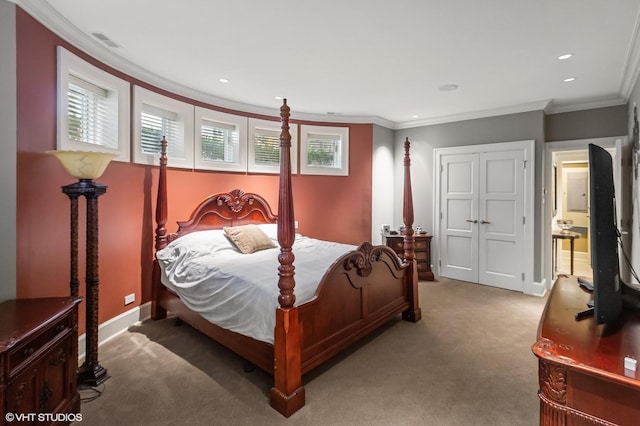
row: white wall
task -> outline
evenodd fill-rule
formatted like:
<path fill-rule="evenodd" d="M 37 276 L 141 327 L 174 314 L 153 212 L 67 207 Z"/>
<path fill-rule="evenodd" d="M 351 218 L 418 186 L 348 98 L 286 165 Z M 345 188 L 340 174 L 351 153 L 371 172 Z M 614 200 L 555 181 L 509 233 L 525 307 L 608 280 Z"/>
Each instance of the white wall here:
<path fill-rule="evenodd" d="M 373 130 L 372 183 L 372 219 L 371 242 L 375 245 L 382 244 L 380 229 L 381 224 L 387 224 L 391 225 L 395 224 L 394 217 L 394 207 L 393 203 L 394 197 L 394 171 L 398 166 L 398 162 L 394 157 L 394 136 L 393 131 L 374 124 Z"/>
<path fill-rule="evenodd" d="M 640 271 L 640 163 L 640 158 L 633 158 L 633 167 L 638 167 L 638 177 L 636 178 L 632 167 L 632 194 L 631 198 L 632 208 L 632 214 L 630 227 L 631 241 L 631 255 L 630 253 L 631 263 L 636 271 Z M 629 100 L 629 137 L 631 141 L 637 143 L 633 138 L 634 114 L 634 105 L 640 107 L 640 84 L 637 79 Z M 631 282 L 638 282 L 631 276 Z"/>
<path fill-rule="evenodd" d="M 0 145 L 4 151 L 0 158 L 0 219 L 0 234 L 2 238 L 0 245 L 0 301 L 15 298 L 16 292 L 16 179 L 17 131 L 16 68 L 16 40 L 15 5 L 4 0 L 0 0 Z"/>

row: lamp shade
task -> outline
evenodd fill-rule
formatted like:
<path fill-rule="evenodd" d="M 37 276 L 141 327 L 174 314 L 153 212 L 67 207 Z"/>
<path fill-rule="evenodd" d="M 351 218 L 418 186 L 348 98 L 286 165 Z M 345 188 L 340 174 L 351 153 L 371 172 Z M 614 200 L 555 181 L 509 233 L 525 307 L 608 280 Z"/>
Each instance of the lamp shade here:
<path fill-rule="evenodd" d="M 102 175 L 110 162 L 118 154 L 100 152 L 86 151 L 60 151 L 52 150 L 45 152 L 56 157 L 61 163 L 67 172 L 72 176 L 78 179 L 97 179 Z"/>

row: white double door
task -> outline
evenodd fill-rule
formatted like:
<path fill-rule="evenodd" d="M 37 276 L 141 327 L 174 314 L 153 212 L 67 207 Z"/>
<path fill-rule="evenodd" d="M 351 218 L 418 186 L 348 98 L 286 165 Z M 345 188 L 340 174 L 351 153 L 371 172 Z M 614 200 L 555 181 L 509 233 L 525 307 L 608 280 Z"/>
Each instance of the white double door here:
<path fill-rule="evenodd" d="M 440 274 L 446 277 L 519 291 L 523 291 L 525 254 L 524 245 L 525 230 L 524 201 L 525 170 L 524 150 L 517 149 L 505 151 L 442 155 L 440 159 Z"/>

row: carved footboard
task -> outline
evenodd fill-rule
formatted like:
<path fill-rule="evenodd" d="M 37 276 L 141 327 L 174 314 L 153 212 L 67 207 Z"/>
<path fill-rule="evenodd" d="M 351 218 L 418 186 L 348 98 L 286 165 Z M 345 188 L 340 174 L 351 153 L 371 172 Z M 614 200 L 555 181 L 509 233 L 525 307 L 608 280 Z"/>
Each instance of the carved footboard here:
<path fill-rule="evenodd" d="M 407 286 L 410 266 L 401 262 L 393 251 L 386 246 L 374 246 L 364 242 L 357 250 L 348 253 L 337 259 L 325 274 L 319 286 L 314 299 L 299 307 L 299 314 L 302 338 L 302 373 L 306 372 L 317 366 L 351 344 L 408 309 L 410 305 Z"/>

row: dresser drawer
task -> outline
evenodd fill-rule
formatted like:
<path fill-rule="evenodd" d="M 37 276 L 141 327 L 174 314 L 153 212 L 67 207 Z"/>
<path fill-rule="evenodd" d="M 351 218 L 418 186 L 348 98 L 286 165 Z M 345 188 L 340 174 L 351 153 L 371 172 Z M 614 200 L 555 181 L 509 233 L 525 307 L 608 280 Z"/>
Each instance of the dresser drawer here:
<path fill-rule="evenodd" d="M 9 367 L 10 375 L 14 374 L 16 370 L 22 366 L 27 364 L 44 349 L 72 330 L 72 318 L 68 315 L 63 317 L 30 339 L 24 341 L 10 352 L 9 357 Z"/>

